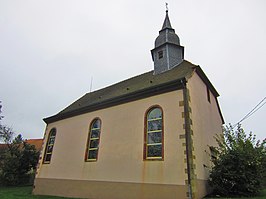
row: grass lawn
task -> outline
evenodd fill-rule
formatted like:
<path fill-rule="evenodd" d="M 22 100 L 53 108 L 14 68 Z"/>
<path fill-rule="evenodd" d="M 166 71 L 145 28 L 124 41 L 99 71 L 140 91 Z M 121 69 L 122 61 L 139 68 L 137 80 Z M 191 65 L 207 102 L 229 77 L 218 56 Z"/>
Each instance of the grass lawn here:
<path fill-rule="evenodd" d="M 63 197 L 45 196 L 36 196 L 31 194 L 32 190 L 32 187 L 30 186 L 25 186 L 23 187 L 0 187 L 0 199 L 61 199 L 59 198 L 63 199 Z M 245 198 L 248 199 L 266 199 L 266 190 L 265 188 L 259 196 L 250 198 Z M 234 199 L 246 199 L 244 198 L 231 198 Z M 216 198 L 204 198 L 207 199 L 218 199 Z M 221 199 L 231 199 L 229 198 L 218 198 Z"/>
<path fill-rule="evenodd" d="M 0 187 L 0 199 L 61 199 L 64 197 L 45 196 L 36 196 L 31 194 L 32 192 L 32 186 L 26 186 L 22 187 Z"/>
<path fill-rule="evenodd" d="M 236 198 L 204 198 L 207 199 L 246 199 L 244 198 L 249 199 L 266 199 L 266 189 L 264 189 L 259 195 L 255 197 L 251 197 L 247 198 L 248 197 Z"/>

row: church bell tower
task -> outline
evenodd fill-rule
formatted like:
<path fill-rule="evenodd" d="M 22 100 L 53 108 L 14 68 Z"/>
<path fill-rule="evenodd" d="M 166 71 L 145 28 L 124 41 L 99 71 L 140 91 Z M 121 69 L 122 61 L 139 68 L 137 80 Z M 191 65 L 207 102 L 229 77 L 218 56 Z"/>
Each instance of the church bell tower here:
<path fill-rule="evenodd" d="M 175 32 L 175 31 L 171 26 L 171 25 L 168 14 L 168 10 L 167 8 L 165 19 L 162 28 L 159 32 L 159 36 L 157 37 L 155 41 L 155 45 L 154 49 L 151 50 L 152 57 L 154 64 L 154 75 L 159 74 L 166 71 L 171 69 L 177 66 L 183 61 L 184 57 L 184 47 L 180 45 L 180 41 L 178 36 Z"/>

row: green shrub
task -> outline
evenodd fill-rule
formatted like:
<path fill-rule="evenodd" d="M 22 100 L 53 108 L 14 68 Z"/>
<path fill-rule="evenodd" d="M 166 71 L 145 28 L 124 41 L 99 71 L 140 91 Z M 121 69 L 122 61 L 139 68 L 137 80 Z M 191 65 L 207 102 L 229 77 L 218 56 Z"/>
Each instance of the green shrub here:
<path fill-rule="evenodd" d="M 8 144 L 8 148 L 4 154 L 4 158 L 2 159 L 0 176 L 0 183 L 3 185 L 9 185 L 7 186 L 14 185 L 29 184 L 30 180 L 31 180 L 32 172 L 36 167 L 38 160 L 39 152 L 36 151 L 35 146 L 28 144 L 21 139 L 23 138 L 19 135 L 12 143 Z"/>
<path fill-rule="evenodd" d="M 226 128 L 221 136 L 217 136 L 216 139 L 219 147 L 212 147 L 213 154 L 217 155 L 212 157 L 213 167 L 210 173 L 209 183 L 213 189 L 214 193 L 223 196 L 252 196 L 257 194 L 262 188 L 263 180 L 265 177 L 265 159 L 266 155 L 265 146 L 265 140 L 261 143 L 256 141 L 255 136 L 251 133 L 247 136 L 240 125 L 235 132 L 231 125 L 230 127 L 226 127 Z"/>

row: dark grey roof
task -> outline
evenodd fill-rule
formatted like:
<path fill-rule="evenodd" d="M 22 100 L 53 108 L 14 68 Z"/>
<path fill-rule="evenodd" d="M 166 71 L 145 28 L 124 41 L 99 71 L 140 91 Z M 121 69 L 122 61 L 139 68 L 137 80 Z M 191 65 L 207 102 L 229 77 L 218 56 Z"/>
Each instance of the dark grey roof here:
<path fill-rule="evenodd" d="M 173 29 L 171 25 L 170 20 L 168 14 L 168 10 L 166 10 L 166 14 L 165 19 L 163 24 L 162 29 L 163 30 L 167 28 L 169 29 Z"/>
<path fill-rule="evenodd" d="M 174 29 L 172 28 L 168 14 L 168 11 L 166 11 L 166 14 L 164 22 L 162 28 L 159 32 L 159 36 L 156 38 L 155 43 L 155 48 L 156 48 L 166 43 L 172 43 L 170 44 L 180 45 L 180 40 L 177 34 L 176 34 Z"/>
<path fill-rule="evenodd" d="M 148 72 L 131 78 L 120 82 L 102 89 L 86 94 L 63 110 L 57 114 L 48 118 L 43 119 L 46 123 L 50 123 L 56 121 L 74 116 L 92 111 L 101 109 L 128 102 L 162 93 L 183 88 L 187 80 L 193 73 L 198 67 L 202 73 L 201 78 L 205 79 L 206 84 L 210 87 L 215 96 L 219 96 L 217 92 L 211 84 L 199 66 L 194 65 L 188 61 L 184 61 L 174 68 L 170 70 L 163 73 L 157 75 L 153 75 L 153 71 Z"/>

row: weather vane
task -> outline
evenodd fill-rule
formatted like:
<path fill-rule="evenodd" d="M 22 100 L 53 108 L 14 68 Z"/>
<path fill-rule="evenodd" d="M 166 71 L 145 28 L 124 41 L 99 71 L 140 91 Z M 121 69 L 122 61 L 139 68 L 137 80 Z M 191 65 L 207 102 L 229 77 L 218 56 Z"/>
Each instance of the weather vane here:
<path fill-rule="evenodd" d="M 166 8 L 167 13 L 168 11 L 168 4 L 169 3 L 165 2 Z"/>

